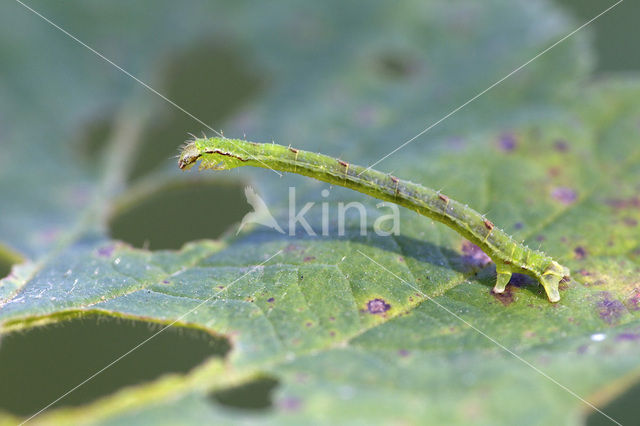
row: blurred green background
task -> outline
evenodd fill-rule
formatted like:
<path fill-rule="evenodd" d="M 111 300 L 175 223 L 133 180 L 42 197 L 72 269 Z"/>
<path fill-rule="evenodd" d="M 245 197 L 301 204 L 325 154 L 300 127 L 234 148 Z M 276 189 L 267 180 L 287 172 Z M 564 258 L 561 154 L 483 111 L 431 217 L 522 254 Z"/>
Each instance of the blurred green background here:
<path fill-rule="evenodd" d="M 30 331 L 4 335 L 0 349 L 0 407 L 19 416 L 31 413 L 83 379 L 88 371 L 95 370 L 153 333 L 158 327 L 146 323 L 89 316 L 81 319 L 71 319 L 55 327 L 35 328 Z M 218 237 L 241 218 L 248 209 L 240 185 L 233 183 L 203 183 L 186 188 L 177 187 L 158 193 L 152 193 L 117 207 L 110 221 L 112 236 L 136 246 L 157 249 L 174 249 L 193 239 Z M 259 75 L 247 72 L 240 46 L 231 46 L 218 40 L 210 40 L 183 51 L 161 70 L 159 90 L 180 105 L 187 105 L 194 115 L 221 126 L 245 101 L 256 95 L 267 82 Z M 62 401 L 60 405 L 79 405 L 110 393 L 119 388 L 155 378 L 164 373 L 189 371 L 209 355 L 220 356 L 228 350 L 229 342 L 202 332 L 174 327 L 123 363 Z M 588 30 L 593 38 L 597 56 L 596 75 L 640 71 L 640 56 L 636 53 L 640 3 L 628 1 L 624 5 L 625 11 L 615 10 L 593 23 Z M 192 119 L 176 109 L 168 108 L 150 120 L 151 125 L 143 131 L 144 147 L 130 180 L 142 178 L 157 164 L 176 152 L 175 142 L 186 139 L 185 132 L 200 128 Z M 116 114 L 116 110 L 108 110 L 88 124 L 76 141 L 78 155 L 93 162 L 100 155 Z M 233 409 L 251 410 L 269 408 L 269 394 L 277 384 L 268 378 L 245 389 L 211 397 Z M 635 387 L 602 409 L 624 423 L 637 423 L 635 402 L 640 398 L 640 385 Z M 593 17 L 611 3 L 595 0 L 555 0 L 581 23 Z M 0 276 L 5 276 L 18 258 L 12 253 L 0 253 Z M 100 61 L 78 46 L 77 51 L 78 60 Z M 51 38 L 67 37 L 40 22 Z M 607 424 L 602 416 L 590 416 L 589 425 Z M 402 65 L 390 60 L 389 72 L 402 72 Z M 220 212 L 215 221 L 202 212 Z M 181 208 L 188 200 L 194 207 L 187 211 Z M 118 73 L 105 63 L 105 73 Z"/>

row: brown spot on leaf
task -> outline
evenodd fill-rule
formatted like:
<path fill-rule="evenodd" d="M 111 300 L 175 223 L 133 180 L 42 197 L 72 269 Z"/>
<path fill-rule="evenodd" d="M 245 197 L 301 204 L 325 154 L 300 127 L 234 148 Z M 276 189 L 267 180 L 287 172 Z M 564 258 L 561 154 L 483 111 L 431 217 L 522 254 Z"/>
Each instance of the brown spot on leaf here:
<path fill-rule="evenodd" d="M 574 249 L 574 254 L 576 258 L 577 259 L 581 260 L 586 258 L 587 256 L 587 252 L 585 248 L 581 246 L 579 246 Z"/>
<path fill-rule="evenodd" d="M 640 197 L 631 197 L 633 198 L 621 199 L 611 199 L 607 200 L 607 204 L 616 209 L 623 209 L 640 208 Z"/>
<path fill-rule="evenodd" d="M 557 187 L 552 190 L 551 194 L 552 198 L 566 205 L 570 205 L 576 201 L 578 196 L 576 191 L 570 188 L 566 187 Z"/>
<path fill-rule="evenodd" d="M 627 226 L 630 227 L 634 227 L 638 225 L 638 221 L 635 219 L 630 217 L 626 217 L 623 219 L 623 223 Z"/>
<path fill-rule="evenodd" d="M 288 253 L 301 250 L 301 247 L 298 246 L 294 244 L 289 244 L 284 248 L 284 252 Z"/>
<path fill-rule="evenodd" d="M 508 286 L 507 287 L 503 293 L 496 293 L 492 290 L 491 289 L 491 293 L 495 299 L 502 303 L 503 306 L 507 306 L 514 302 L 514 296 L 512 291 L 512 287 Z"/>
<path fill-rule="evenodd" d="M 391 308 L 391 305 L 385 302 L 385 300 L 378 298 L 371 300 L 367 303 L 367 309 L 369 313 L 374 314 L 381 314 L 387 311 Z"/>
<path fill-rule="evenodd" d="M 560 175 L 561 169 L 557 167 L 550 167 L 547 172 L 550 177 L 556 177 Z"/>
<path fill-rule="evenodd" d="M 410 56 L 407 53 L 395 52 L 386 52 L 380 55 L 378 59 L 378 69 L 386 76 L 392 78 L 398 78 L 407 77 L 413 74 L 419 70 L 419 62 Z"/>
<path fill-rule="evenodd" d="M 569 280 L 564 279 L 560 281 L 558 287 L 559 291 L 564 291 L 568 289 L 569 289 Z"/>
<path fill-rule="evenodd" d="M 606 281 L 603 279 L 595 279 L 597 280 L 590 281 L 586 281 L 582 284 L 586 287 L 599 286 L 606 284 Z"/>
<path fill-rule="evenodd" d="M 317 258 L 314 256 L 307 256 L 303 258 L 303 262 L 307 263 L 308 262 L 315 260 Z"/>

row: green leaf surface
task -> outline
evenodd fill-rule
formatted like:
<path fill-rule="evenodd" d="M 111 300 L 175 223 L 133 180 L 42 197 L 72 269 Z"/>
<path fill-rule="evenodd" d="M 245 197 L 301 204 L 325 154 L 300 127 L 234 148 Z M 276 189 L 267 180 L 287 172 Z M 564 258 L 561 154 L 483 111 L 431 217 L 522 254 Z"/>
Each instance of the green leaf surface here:
<path fill-rule="evenodd" d="M 571 267 L 574 279 L 551 305 L 536 282 L 518 276 L 501 296 L 490 293 L 496 272 L 452 230 L 403 209 L 400 236 L 360 235 L 358 220 L 350 218 L 345 236 L 337 236 L 336 217 L 331 217 L 329 236 L 283 235 L 257 225 L 236 234 L 236 226 L 215 241 L 204 226 L 202 238 L 173 251 L 136 248 L 110 237 L 109 219 L 148 194 L 208 182 L 251 182 L 283 225 L 288 218 L 288 186 L 296 187 L 297 206 L 315 202 L 306 217 L 317 233 L 322 227 L 321 203 L 362 202 L 370 218 L 381 214 L 373 198 L 292 175 L 278 176 L 268 170 L 244 170 L 237 173 L 180 173 L 169 153 L 181 142 L 159 128 L 174 119 L 181 138 L 199 124 L 173 114 L 170 106 L 20 6 L 9 2 L 0 6 L 8 24 L 0 27 L 1 84 L 0 252 L 24 259 L 0 284 L 0 323 L 4 333 L 61 322 L 74 315 L 95 313 L 199 328 L 229 338 L 233 347 L 223 362 L 215 357 L 186 375 L 172 375 L 125 389 L 82 407 L 50 409 L 36 419 L 42 422 L 143 423 L 259 422 L 264 423 L 330 423 L 569 424 L 581 422 L 590 409 L 576 394 L 600 406 L 638 377 L 640 330 L 640 186 L 640 79 L 591 79 L 590 52 L 583 33 L 570 38 L 425 135 L 375 167 L 438 189 L 484 213 L 499 226 Z M 243 2 L 136 5 L 125 2 L 83 2 L 81 6 L 32 2 L 36 9 L 143 80 L 162 91 L 215 126 L 224 126 L 225 134 L 315 150 L 364 165 L 372 163 L 577 27 L 547 2 L 422 2 L 393 2 L 276 2 L 267 6 Z M 250 94 L 220 85 L 220 99 L 171 92 L 164 65 L 203 40 L 211 40 L 219 51 L 242 52 L 242 59 L 202 60 L 218 71 L 210 79 L 225 78 L 226 65 L 256 89 Z M 227 407 L 219 398 L 273 381 L 273 408 L 254 412 Z M 91 151 L 79 141 L 88 120 L 109 115 L 108 133 Z M 222 202 L 204 213 L 212 225 L 227 206 Z M 2 417 L 9 424 L 17 419 L 7 412 Z M 188 199 L 181 208 L 187 211 L 194 206 Z"/>

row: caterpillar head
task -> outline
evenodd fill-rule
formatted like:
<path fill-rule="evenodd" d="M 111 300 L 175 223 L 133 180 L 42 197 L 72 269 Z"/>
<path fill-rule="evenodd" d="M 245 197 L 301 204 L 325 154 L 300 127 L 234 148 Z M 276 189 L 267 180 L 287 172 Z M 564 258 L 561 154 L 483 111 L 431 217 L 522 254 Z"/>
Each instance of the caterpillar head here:
<path fill-rule="evenodd" d="M 201 160 L 200 169 L 226 170 L 245 165 L 248 160 L 248 155 L 247 150 L 242 148 L 242 144 L 246 144 L 246 142 L 231 139 L 221 138 L 197 138 L 184 146 L 178 160 L 178 166 L 182 169 L 188 169 L 199 160 Z"/>
<path fill-rule="evenodd" d="M 180 169 L 188 169 L 200 158 L 201 154 L 195 143 L 196 142 L 188 142 L 183 148 L 180 154 L 178 161 L 178 165 Z"/>

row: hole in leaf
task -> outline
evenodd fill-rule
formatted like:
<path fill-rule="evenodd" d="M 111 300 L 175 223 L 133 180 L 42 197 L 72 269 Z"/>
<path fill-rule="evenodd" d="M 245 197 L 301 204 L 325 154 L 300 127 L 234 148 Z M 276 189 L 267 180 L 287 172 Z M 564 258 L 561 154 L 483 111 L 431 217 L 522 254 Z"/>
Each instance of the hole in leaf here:
<path fill-rule="evenodd" d="M 596 72 L 624 72 L 640 70 L 640 56 L 630 53 L 628 40 L 637 34 L 637 23 L 640 12 L 640 2 L 625 2 L 617 6 L 621 8 L 614 13 L 608 13 L 600 17 L 591 30 L 594 37 L 594 43 L 589 43 L 595 51 L 595 57 L 599 58 L 596 64 Z M 576 22 L 585 22 L 604 10 L 607 5 L 600 0 L 555 0 L 559 5 L 575 16 Z"/>
<path fill-rule="evenodd" d="M 19 416 L 25 416 L 35 413 L 161 329 L 165 325 L 98 315 L 90 315 L 61 322 L 53 326 L 34 327 L 25 331 L 11 332 L 2 336 L 0 353 L 0 408 Z M 168 373 L 186 373 L 212 355 L 222 357 L 231 349 L 228 340 L 197 329 L 173 326 L 167 329 L 59 401 L 55 406 L 75 406 L 88 403 L 124 387 L 150 381 Z"/>
<path fill-rule="evenodd" d="M 136 204 L 127 205 L 110 220 L 110 231 L 113 238 L 123 240 L 138 248 L 159 249 L 177 249 L 187 242 L 200 239 L 213 239 L 218 237 L 233 224 L 240 221 L 249 208 L 244 196 L 242 187 L 239 183 L 199 181 L 201 182 L 184 182 L 157 190 L 138 200 Z"/>
<path fill-rule="evenodd" d="M 243 105 L 259 92 L 264 80 L 254 64 L 250 64 L 245 60 L 248 52 L 227 42 L 223 45 L 219 42 L 204 42 L 189 49 L 185 49 L 170 59 L 163 75 L 162 93 L 202 121 L 219 130 L 225 119 L 233 115 Z M 166 103 L 161 115 L 156 116 L 145 132 L 135 167 L 130 176 L 132 180 L 148 172 L 158 165 L 175 156 L 180 145 L 189 137 L 188 132 L 198 135 L 203 131 L 208 135 L 213 136 L 213 132 L 183 112 Z"/>
<path fill-rule="evenodd" d="M 10 273 L 13 265 L 17 264 L 23 261 L 20 255 L 19 255 L 4 245 L 0 244 L 0 279 L 7 277 Z"/>
<path fill-rule="evenodd" d="M 14 263 L 12 262 L 8 259 L 1 256 L 0 257 L 0 279 L 4 278 L 9 275 L 9 274 Z"/>
<path fill-rule="evenodd" d="M 265 377 L 254 380 L 235 387 L 217 391 L 211 394 L 211 398 L 217 403 L 233 409 L 248 410 L 265 410 L 273 407 L 272 396 L 273 391 L 279 385 L 278 381 L 272 378 Z"/>
<path fill-rule="evenodd" d="M 622 424 L 637 424 L 638 420 L 638 410 L 637 406 L 640 399 L 640 383 L 637 383 L 629 389 L 621 395 L 620 395 L 603 407 L 598 407 L 606 414 Z M 587 418 L 586 424 L 589 426 L 612 425 L 611 421 L 598 412 L 591 412 Z"/>

